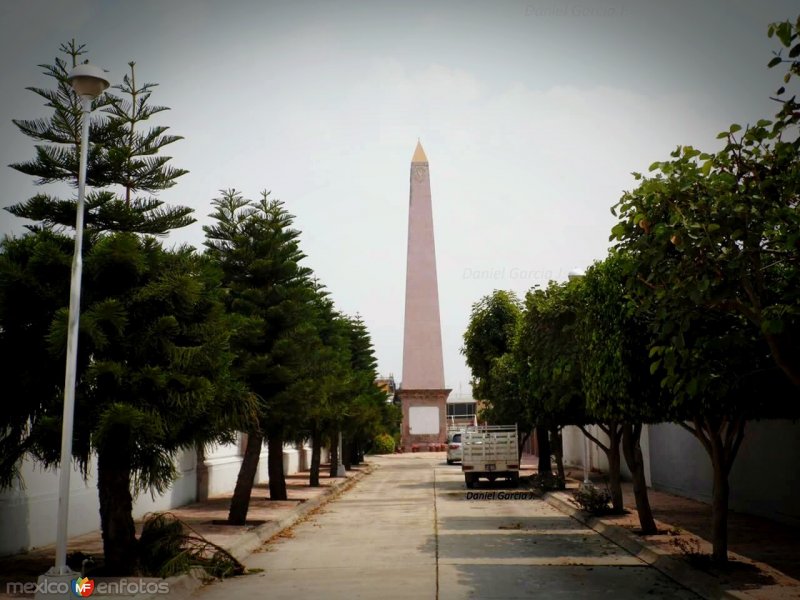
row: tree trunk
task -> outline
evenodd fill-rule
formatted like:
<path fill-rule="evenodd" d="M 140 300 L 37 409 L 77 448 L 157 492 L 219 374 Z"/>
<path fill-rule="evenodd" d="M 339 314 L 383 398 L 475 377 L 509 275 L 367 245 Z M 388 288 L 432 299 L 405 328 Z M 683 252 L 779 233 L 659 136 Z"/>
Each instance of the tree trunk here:
<path fill-rule="evenodd" d="M 684 423 L 680 424 L 695 435 L 701 442 L 711 458 L 713 470 L 712 512 L 712 527 L 713 561 L 719 564 L 725 564 L 728 560 L 728 537 L 727 522 L 729 498 L 729 474 L 744 435 L 745 420 L 740 416 L 732 419 L 707 417 L 703 419 L 698 418 L 693 421 L 694 428 Z"/>
<path fill-rule="evenodd" d="M 612 509 L 614 513 L 620 514 L 624 512 L 624 504 L 621 483 L 621 476 L 620 472 L 621 460 L 620 449 L 621 427 L 616 423 L 611 423 L 608 428 L 609 444 L 607 455 L 609 463 L 609 490 L 611 494 L 612 505 Z"/>
<path fill-rule="evenodd" d="M 551 452 L 549 441 L 548 428 L 544 425 L 536 425 L 536 434 L 537 438 L 539 455 L 538 460 L 538 470 L 540 477 L 548 477 L 552 475 Z"/>
<path fill-rule="evenodd" d="M 530 437 L 531 433 L 530 430 L 520 437 L 518 447 L 518 458 L 521 464 L 524 447 L 526 443 Z"/>
<path fill-rule="evenodd" d="M 352 467 L 352 455 L 351 457 L 352 449 L 352 442 L 347 438 L 343 437 L 342 446 L 342 463 L 346 470 L 350 470 Z"/>
<path fill-rule="evenodd" d="M 118 456 L 113 452 L 101 450 L 98 454 L 98 489 L 105 568 L 105 575 L 121 576 L 134 575 L 138 570 L 138 552 L 134 521 L 132 515 L 132 503 L 130 469 L 127 458 Z M 71 468 L 70 464 L 62 467 Z"/>
<path fill-rule="evenodd" d="M 632 475 L 635 501 L 642 534 L 647 535 L 657 534 L 657 529 L 650 506 L 644 470 L 644 463 L 640 443 L 642 428 L 642 424 L 624 424 L 623 429 L 622 444 L 624 456 Z"/>
<path fill-rule="evenodd" d="M 287 500 L 288 498 L 283 463 L 283 451 L 284 443 L 283 436 L 278 433 L 273 433 L 268 435 L 268 463 L 269 485 L 269 500 Z"/>
<path fill-rule="evenodd" d="M 352 441 L 350 456 L 351 465 L 360 465 L 363 458 L 363 454 L 361 448 L 362 444 L 357 440 Z"/>
<path fill-rule="evenodd" d="M 719 564 L 723 564 L 727 562 L 728 535 L 727 522 L 729 495 L 729 483 L 723 455 L 720 440 L 712 438 L 712 462 L 714 473 L 712 500 L 712 525 L 713 561 Z"/>
<path fill-rule="evenodd" d="M 263 443 L 263 436 L 259 433 L 248 433 L 247 441 L 229 510 L 228 523 L 232 525 L 245 525 L 252 491 Z"/>
<path fill-rule="evenodd" d="M 551 432 L 551 442 L 556 461 L 557 475 L 562 487 L 566 477 L 563 460 L 563 443 L 560 427 L 554 427 Z"/>
<path fill-rule="evenodd" d="M 319 429 L 315 426 L 312 430 L 312 452 L 310 472 L 309 483 L 310 487 L 318 487 L 320 484 L 320 474 L 321 452 L 322 441 Z"/>
<path fill-rule="evenodd" d="M 330 471 L 329 473 L 330 477 L 337 477 L 338 465 L 338 431 L 334 430 L 331 436 L 330 459 Z"/>

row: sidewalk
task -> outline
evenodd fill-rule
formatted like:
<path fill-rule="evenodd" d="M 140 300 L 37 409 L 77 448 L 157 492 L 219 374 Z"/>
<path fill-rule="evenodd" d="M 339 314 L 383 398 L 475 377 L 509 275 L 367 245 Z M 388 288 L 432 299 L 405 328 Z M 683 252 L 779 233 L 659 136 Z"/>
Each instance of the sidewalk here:
<path fill-rule="evenodd" d="M 692 552 L 711 553 L 711 507 L 706 503 L 650 489 L 648 495 L 660 534 L 653 536 L 638 536 L 639 525 L 631 482 L 622 482 L 626 514 L 591 518 L 578 510 L 572 499 L 572 493 L 583 479 L 583 470 L 567 469 L 567 491 L 548 494 L 546 500 L 622 545 L 647 562 L 707 598 L 778 599 L 800 599 L 800 528 L 756 516 L 730 511 L 728 520 L 730 567 L 723 572 L 713 567 L 701 558 L 689 556 Z M 607 481 L 605 474 L 593 472 L 589 477 L 594 483 L 602 485 Z M 535 456 L 525 455 L 522 463 L 534 466 L 538 460 Z"/>
<path fill-rule="evenodd" d="M 288 500 L 271 502 L 268 498 L 268 484 L 255 484 L 248 512 L 248 524 L 244 526 L 232 526 L 214 523 L 227 519 L 231 494 L 211 498 L 207 501 L 168 510 L 210 541 L 225 548 L 241 560 L 264 542 L 279 534 L 348 488 L 372 469 L 367 462 L 347 472 L 347 478 L 328 478 L 328 465 L 323 465 L 320 476 L 320 488 L 311 488 L 308 484 L 308 471 L 286 476 Z M 6 593 L 8 582 L 34 582 L 53 565 L 55 551 L 54 546 L 46 546 L 24 553 L 0 558 L 0 598 L 11 598 Z M 68 552 L 80 551 L 102 560 L 103 552 L 100 530 L 91 533 L 69 538 Z M 193 582 L 174 582 L 177 587 L 193 586 Z M 137 521 L 137 536 L 140 531 L 141 521 Z M 179 577 L 194 580 L 190 575 Z M 203 583 L 196 579 L 196 585 Z"/>

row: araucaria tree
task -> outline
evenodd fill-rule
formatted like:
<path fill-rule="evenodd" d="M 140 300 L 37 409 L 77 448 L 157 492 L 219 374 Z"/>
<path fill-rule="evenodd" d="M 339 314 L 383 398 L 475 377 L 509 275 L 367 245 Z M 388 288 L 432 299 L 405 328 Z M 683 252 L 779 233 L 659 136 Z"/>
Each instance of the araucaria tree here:
<path fill-rule="evenodd" d="M 233 369 L 235 375 L 258 401 L 257 418 L 246 427 L 247 443 L 228 518 L 231 523 L 241 523 L 245 521 L 263 440 L 267 439 L 270 499 L 283 501 L 287 496 L 283 464 L 283 444 L 299 436 L 304 426 L 305 406 L 311 399 L 298 384 L 305 372 L 305 347 L 318 336 L 313 323 L 317 292 L 310 278 L 311 271 L 300 264 L 304 257 L 299 246 L 299 231 L 292 228 L 293 218 L 286 210 L 282 202 L 270 198 L 268 192 L 263 192 L 260 199 L 253 201 L 246 199 L 237 191 L 230 189 L 213 201 L 215 223 L 205 227 L 207 254 L 222 269 L 226 308 L 229 313 L 235 359 Z"/>
<path fill-rule="evenodd" d="M 343 402 L 342 413 L 343 453 L 342 462 L 346 468 L 350 468 L 352 462 L 360 460 L 368 443 L 378 434 L 386 431 L 390 415 L 394 412 L 386 401 L 386 396 L 375 384 L 377 373 L 377 361 L 368 330 L 360 316 L 345 317 L 345 331 L 349 352 L 349 372 L 346 378 L 339 382 L 338 396 Z"/>
<path fill-rule="evenodd" d="M 85 470 L 93 452 L 97 454 L 97 476 L 106 573 L 122 575 L 136 572 L 139 556 L 131 510 L 133 495 L 147 489 L 163 491 L 177 475 L 174 463 L 177 452 L 209 441 L 223 439 L 243 407 L 227 387 L 230 356 L 215 273 L 189 249 L 166 250 L 150 234 L 162 234 L 192 222 L 189 208 L 165 206 L 156 198 L 133 195 L 140 191 L 152 194 L 172 186 L 185 171 L 168 167 L 168 157 L 155 157 L 160 149 L 179 138 L 164 135 L 164 126 L 141 132 L 142 121 L 159 110 L 149 108 L 149 86 L 137 90 L 132 73 L 117 90 L 122 96 L 109 95 L 98 104 L 91 131 L 89 183 L 98 187 L 88 196 L 73 454 Z M 33 220 L 29 235 L 4 239 L 0 253 L 0 352 L 11 360 L 15 374 L 6 390 L 14 409 L 0 416 L 0 444 L 4 448 L 3 482 L 9 484 L 17 460 L 25 451 L 49 466 L 59 459 L 68 294 L 72 245 L 69 230 L 75 223 L 75 201 L 39 194 L 8 209 L 15 215 Z M 46 74 L 54 80 L 55 90 L 31 88 L 53 108 L 52 118 L 15 122 L 21 131 L 39 142 L 34 159 L 11 166 L 37 178 L 38 183 L 63 182 L 74 185 L 77 180 L 77 158 L 81 113 L 65 77 L 84 50 L 73 43 L 61 46 L 68 59 L 57 58 L 54 65 L 43 65 Z"/>

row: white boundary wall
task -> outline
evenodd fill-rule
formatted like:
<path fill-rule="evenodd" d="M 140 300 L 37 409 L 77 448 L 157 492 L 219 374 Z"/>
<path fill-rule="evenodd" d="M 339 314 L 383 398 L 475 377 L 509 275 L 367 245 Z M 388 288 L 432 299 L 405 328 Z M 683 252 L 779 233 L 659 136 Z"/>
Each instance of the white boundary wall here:
<path fill-rule="evenodd" d="M 800 525 L 800 503 L 797 498 L 800 491 L 800 471 L 794 465 L 800 464 L 800 423 L 784 420 L 764 420 L 747 423 L 743 442 L 730 474 L 730 509 L 763 516 L 789 524 Z M 669 423 L 644 426 L 641 443 L 648 485 L 660 490 L 710 503 L 712 487 L 712 470 L 709 457 L 698 440 L 678 425 Z M 577 427 L 565 427 L 563 431 L 564 460 L 567 465 L 583 467 L 583 435 Z M 605 454 L 592 443 L 590 454 L 590 468 L 604 471 L 608 469 Z M 629 479 L 630 475 L 623 456 L 621 463 L 623 477 Z M 603 441 L 607 439 L 596 427 L 589 427 L 593 434 Z"/>
<path fill-rule="evenodd" d="M 58 479 L 58 470 L 45 470 L 26 458 L 21 465 L 23 485 L 16 484 L 13 488 L 0 492 L 0 557 L 55 543 Z M 196 451 L 188 451 L 181 454 L 177 462 L 180 476 L 164 494 L 153 497 L 147 492 L 141 493 L 134 501 L 134 518 L 140 518 L 149 512 L 166 510 L 218 495 L 232 492 L 235 486 L 244 446 L 241 434 L 237 443 L 213 446 L 204 455 Z M 86 481 L 75 467 L 71 480 L 69 535 L 74 536 L 99 530 L 99 504 L 96 485 L 96 459 L 91 457 Z M 311 449 L 306 443 L 301 450 L 286 444 L 283 457 L 286 475 L 310 469 Z M 260 458 L 256 483 L 267 482 L 267 449 L 265 444 Z M 329 461 L 329 451 L 323 447 L 321 462 Z"/>

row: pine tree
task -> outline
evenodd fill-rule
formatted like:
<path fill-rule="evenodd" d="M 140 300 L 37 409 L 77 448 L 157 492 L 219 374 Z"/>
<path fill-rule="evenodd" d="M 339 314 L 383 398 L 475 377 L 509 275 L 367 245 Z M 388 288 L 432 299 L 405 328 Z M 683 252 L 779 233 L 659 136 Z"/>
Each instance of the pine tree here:
<path fill-rule="evenodd" d="M 171 186 L 184 171 L 169 168 L 157 150 L 178 138 L 163 137 L 164 127 L 140 136 L 136 124 L 163 109 L 148 107 L 150 83 L 137 89 L 132 74 L 118 89 L 135 99 L 128 104 L 111 96 L 97 103 L 109 113 L 93 122 L 89 183 L 99 186 L 120 186 L 128 197 L 119 199 L 112 190 L 99 190 L 89 196 L 80 328 L 73 454 L 85 470 L 92 452 L 97 454 L 98 485 L 106 574 L 126 575 L 137 571 L 138 553 L 131 508 L 134 495 L 144 490 L 165 491 L 176 475 L 174 463 L 177 451 L 228 438 L 255 410 L 249 395 L 228 376 L 232 359 L 216 267 L 187 248 L 167 251 L 150 234 L 162 234 L 192 221 L 189 208 L 165 207 L 159 199 L 130 197 L 136 191 L 152 193 Z M 74 226 L 75 200 L 61 200 L 40 194 L 9 209 L 13 214 L 36 221 L 25 236 L 5 239 L 0 247 L 0 352 L 11 360 L 10 398 L 0 416 L 0 484 L 11 484 L 19 458 L 27 452 L 47 466 L 59 462 L 63 383 L 72 242 L 67 229 Z M 56 91 L 33 89 L 55 110 L 52 119 L 16 122 L 21 131 L 40 141 L 35 160 L 11 166 L 38 178 L 37 183 L 60 181 L 74 184 L 80 115 L 65 75 L 85 49 L 72 43 L 61 47 L 71 60 L 57 59 L 45 72 L 56 79 Z"/>
<path fill-rule="evenodd" d="M 312 487 L 319 486 L 319 480 L 321 461 L 321 451 L 324 433 L 333 429 L 333 425 L 340 415 L 341 409 L 336 402 L 337 392 L 349 379 L 351 354 L 347 329 L 349 321 L 336 310 L 332 301 L 322 285 L 314 284 L 317 295 L 315 302 L 314 323 L 317 335 L 313 343 L 307 346 L 304 379 L 306 397 L 311 399 L 306 412 L 305 435 L 311 439 L 312 449 L 309 483 Z"/>
<path fill-rule="evenodd" d="M 87 185 L 98 188 L 86 195 L 85 222 L 87 242 L 91 243 L 93 233 L 120 231 L 161 235 L 194 222 L 191 208 L 167 205 L 153 196 L 133 197 L 136 192 L 156 193 L 174 186 L 177 178 L 188 172 L 169 166 L 170 157 L 158 155 L 159 150 L 183 138 L 166 134 L 167 126 L 155 126 L 142 133 L 141 128 L 151 117 L 169 109 L 162 106 L 153 106 L 148 103 L 155 84 L 149 83 L 136 87 L 135 63 L 130 62 L 130 73 L 124 76 L 122 84 L 111 88 L 120 91 L 121 97 L 108 92 L 94 101 L 88 151 Z M 71 69 L 85 53 L 85 47 L 73 41 L 60 47 L 66 59 L 57 57 L 52 65 L 40 65 L 47 76 L 55 80 L 55 89 L 33 87 L 28 88 L 43 99 L 54 112 L 48 119 L 13 120 L 22 133 L 37 141 L 35 158 L 9 166 L 36 178 L 36 184 L 62 182 L 77 186 L 81 125 L 83 117 L 79 102 L 67 79 Z M 40 193 L 25 201 L 6 208 L 11 214 L 37 222 L 30 227 L 75 228 L 76 199 L 63 199 Z M 113 186 L 121 187 L 125 198 L 118 198 L 113 190 Z"/>
<path fill-rule="evenodd" d="M 342 422 L 343 442 L 343 454 L 342 461 L 348 470 L 352 463 L 360 461 L 366 447 L 376 435 L 385 431 L 391 419 L 392 408 L 387 404 L 385 394 L 374 384 L 377 377 L 377 362 L 369 333 L 359 314 L 354 317 L 347 317 L 345 330 L 349 347 L 350 361 L 350 377 L 343 390 L 347 396 L 346 420 Z"/>
<path fill-rule="evenodd" d="M 224 285 L 227 289 L 226 303 L 232 319 L 232 342 L 236 355 L 234 371 L 241 381 L 259 400 L 258 418 L 247 431 L 247 444 L 230 509 L 229 522 L 244 524 L 263 440 L 267 438 L 270 499 L 278 500 L 287 498 L 282 458 L 284 441 L 293 439 L 302 428 L 304 398 L 297 385 L 302 375 L 305 345 L 315 336 L 312 320 L 315 291 L 310 279 L 311 271 L 299 264 L 305 256 L 299 248 L 299 231 L 292 228 L 293 218 L 285 209 L 282 202 L 270 199 L 266 191 L 258 201 L 247 200 L 238 191 L 222 190 L 222 197 L 213 200 L 215 225 L 205 227 L 208 255 L 222 267 Z"/>

